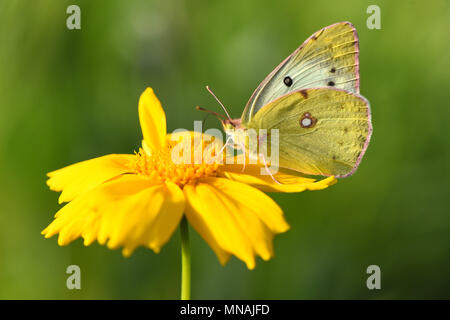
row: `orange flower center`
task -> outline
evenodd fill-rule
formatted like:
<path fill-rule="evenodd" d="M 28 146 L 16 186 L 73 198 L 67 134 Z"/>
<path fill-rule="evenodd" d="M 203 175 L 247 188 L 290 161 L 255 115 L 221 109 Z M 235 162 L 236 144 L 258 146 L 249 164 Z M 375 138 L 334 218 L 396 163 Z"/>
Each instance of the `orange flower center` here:
<path fill-rule="evenodd" d="M 189 148 L 189 146 L 177 144 L 177 142 L 169 141 L 164 149 L 158 150 L 152 150 L 150 154 L 141 148 L 136 155 L 135 171 L 139 174 L 147 176 L 151 179 L 156 179 L 162 182 L 171 181 L 181 187 L 187 184 L 196 183 L 199 179 L 212 176 L 216 176 L 219 164 L 215 161 L 206 161 L 204 152 L 208 150 L 203 141 L 200 148 Z"/>

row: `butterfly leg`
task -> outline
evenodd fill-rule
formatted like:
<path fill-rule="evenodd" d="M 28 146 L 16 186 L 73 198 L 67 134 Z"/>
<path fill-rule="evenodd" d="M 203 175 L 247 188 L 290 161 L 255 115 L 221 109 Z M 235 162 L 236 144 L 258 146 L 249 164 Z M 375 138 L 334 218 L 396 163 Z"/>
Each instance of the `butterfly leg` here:
<path fill-rule="evenodd" d="M 220 158 L 220 156 L 228 145 L 229 145 L 229 141 L 233 138 L 231 137 L 229 137 L 226 141 L 224 145 L 221 149 L 217 155 L 214 159 L 215 162 L 219 156 Z"/>
<path fill-rule="evenodd" d="M 239 145 L 243 152 L 244 157 L 244 161 L 243 165 L 242 172 L 244 172 L 246 167 L 246 152 L 245 145 L 242 143 Z"/>
<path fill-rule="evenodd" d="M 260 157 L 261 157 L 265 168 L 268 173 L 274 182 L 276 182 L 276 183 L 281 185 L 281 183 L 277 180 L 275 178 L 269 169 L 267 165 L 267 163 L 263 153 L 260 153 Z"/>

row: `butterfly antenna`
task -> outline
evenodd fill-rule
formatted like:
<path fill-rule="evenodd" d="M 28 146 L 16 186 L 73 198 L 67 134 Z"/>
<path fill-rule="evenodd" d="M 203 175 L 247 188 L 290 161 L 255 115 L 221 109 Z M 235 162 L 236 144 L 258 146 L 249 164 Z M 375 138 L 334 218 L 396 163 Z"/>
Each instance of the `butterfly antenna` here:
<path fill-rule="evenodd" d="M 208 115 L 210 115 L 210 114 L 215 116 L 216 117 L 220 119 L 226 119 L 226 117 L 224 117 L 224 116 L 213 111 L 211 111 L 207 109 L 203 108 L 199 106 L 196 106 L 196 110 L 207 112 Z"/>
<path fill-rule="evenodd" d="M 214 97 L 217 102 L 218 102 L 225 112 L 225 113 L 230 121 L 232 121 L 232 119 L 224 105 L 222 103 L 216 96 L 213 92 L 209 87 L 210 86 L 206 86 L 206 88 L 210 94 Z"/>

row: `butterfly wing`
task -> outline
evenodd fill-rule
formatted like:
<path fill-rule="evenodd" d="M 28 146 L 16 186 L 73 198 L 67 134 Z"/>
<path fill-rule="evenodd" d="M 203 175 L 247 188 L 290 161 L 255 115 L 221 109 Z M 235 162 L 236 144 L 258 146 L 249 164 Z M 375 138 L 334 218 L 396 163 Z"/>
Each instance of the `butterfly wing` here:
<path fill-rule="evenodd" d="M 350 22 L 340 22 L 324 28 L 318 31 L 309 38 L 297 49 L 270 73 L 254 92 L 247 104 L 241 118 L 243 123 L 249 122 L 258 110 L 270 102 L 283 95 L 297 90 L 315 87 L 330 86 L 356 93 L 359 93 L 359 48 L 356 30 Z"/>
<path fill-rule="evenodd" d="M 266 129 L 269 134 L 271 129 L 279 129 L 279 166 L 307 174 L 316 175 L 333 175 L 339 177 L 349 176 L 356 170 L 368 145 L 372 130 L 369 102 L 363 97 L 346 90 L 331 88 L 313 88 L 296 91 L 283 96 L 273 101 L 261 109 L 248 124 L 248 128 L 259 129 Z M 271 138 L 267 138 L 269 144 Z"/>

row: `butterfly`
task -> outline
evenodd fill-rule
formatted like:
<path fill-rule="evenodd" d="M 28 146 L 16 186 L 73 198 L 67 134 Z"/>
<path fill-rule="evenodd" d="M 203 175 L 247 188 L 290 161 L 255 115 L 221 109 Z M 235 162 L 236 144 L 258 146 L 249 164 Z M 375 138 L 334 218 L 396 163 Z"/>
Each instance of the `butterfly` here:
<path fill-rule="evenodd" d="M 355 172 L 368 146 L 372 132 L 370 107 L 368 100 L 359 94 L 359 44 L 356 30 L 350 22 L 341 22 L 323 28 L 316 32 L 273 70 L 261 83 L 253 93 L 239 119 L 232 119 L 224 107 L 228 118 L 222 120 L 224 130 L 235 142 L 250 129 L 258 130 L 265 129 L 269 132 L 274 129 L 278 129 L 279 167 L 294 170 L 305 174 L 343 177 L 347 177 Z"/>

